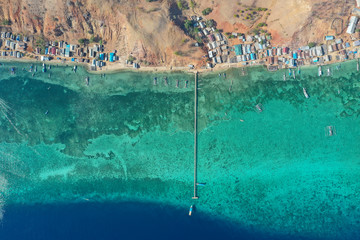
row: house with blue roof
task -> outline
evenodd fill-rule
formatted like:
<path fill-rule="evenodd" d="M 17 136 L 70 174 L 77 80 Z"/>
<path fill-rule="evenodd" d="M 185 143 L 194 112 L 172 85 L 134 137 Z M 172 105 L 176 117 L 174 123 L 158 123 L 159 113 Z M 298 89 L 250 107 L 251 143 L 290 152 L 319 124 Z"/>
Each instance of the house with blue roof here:
<path fill-rule="evenodd" d="M 110 53 L 109 56 L 109 60 L 110 62 L 114 62 L 114 56 L 115 54 L 114 53 Z"/>
<path fill-rule="evenodd" d="M 70 45 L 66 45 L 65 52 L 65 57 L 70 57 Z"/>
<path fill-rule="evenodd" d="M 251 52 L 251 45 L 247 45 L 247 53 L 250 54 Z"/>
<path fill-rule="evenodd" d="M 256 55 L 253 53 L 250 54 L 250 59 L 252 60 L 256 60 Z"/>

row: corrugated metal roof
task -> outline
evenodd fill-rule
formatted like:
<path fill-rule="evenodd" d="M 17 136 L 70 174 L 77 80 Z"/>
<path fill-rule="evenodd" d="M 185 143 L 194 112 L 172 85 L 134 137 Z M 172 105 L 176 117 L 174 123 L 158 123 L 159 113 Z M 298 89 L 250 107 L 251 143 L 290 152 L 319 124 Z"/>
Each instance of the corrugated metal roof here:
<path fill-rule="evenodd" d="M 354 41 L 353 44 L 355 46 L 360 46 L 360 40 L 356 40 L 358 41 Z"/>
<path fill-rule="evenodd" d="M 110 53 L 109 56 L 109 60 L 110 62 L 114 62 L 114 53 Z"/>
<path fill-rule="evenodd" d="M 352 16 L 350 19 L 348 27 L 346 32 L 349 34 L 351 34 L 355 32 L 356 25 L 358 21 L 358 18 L 356 16 Z"/>

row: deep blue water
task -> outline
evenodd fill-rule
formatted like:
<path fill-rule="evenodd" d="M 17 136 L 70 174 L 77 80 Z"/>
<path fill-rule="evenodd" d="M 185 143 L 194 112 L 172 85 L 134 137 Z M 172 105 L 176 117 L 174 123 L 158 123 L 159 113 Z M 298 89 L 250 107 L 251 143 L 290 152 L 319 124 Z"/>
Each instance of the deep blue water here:
<path fill-rule="evenodd" d="M 224 222 L 211 220 L 198 213 L 191 217 L 187 215 L 187 209 L 179 209 L 161 206 L 153 204 L 137 203 L 77 203 L 79 204 L 57 205 L 13 205 L 7 206 L 4 218 L 0 228 L 0 240 L 15 239 L 43 240 L 72 239 L 182 239 L 281 239 L 262 235 L 259 233 L 252 233 L 232 227 Z"/>

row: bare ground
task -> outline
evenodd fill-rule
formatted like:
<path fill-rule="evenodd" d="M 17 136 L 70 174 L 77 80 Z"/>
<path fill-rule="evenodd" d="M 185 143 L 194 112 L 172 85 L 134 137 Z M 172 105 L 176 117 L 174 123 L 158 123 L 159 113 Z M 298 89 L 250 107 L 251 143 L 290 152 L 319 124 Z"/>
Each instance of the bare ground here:
<path fill-rule="evenodd" d="M 117 50 L 123 62 L 130 55 L 143 60 L 153 66 L 182 66 L 190 64 L 200 64 L 205 62 L 202 57 L 205 53 L 203 49 L 193 46 L 195 41 L 187 36 L 180 27 L 175 24 L 173 13 L 176 11 L 184 17 L 188 17 L 195 14 L 200 15 L 202 10 L 209 7 L 214 10 L 206 18 L 216 20 L 218 28 L 226 32 L 247 33 L 261 22 L 266 22 L 268 26 L 263 28 L 272 34 L 272 45 L 286 45 L 296 47 L 312 41 L 316 42 L 323 40 L 324 35 L 336 33 L 335 29 L 331 29 L 331 24 L 334 18 L 342 19 L 346 28 L 350 11 L 355 5 L 355 0 L 236 0 L 195 0 L 196 8 L 182 11 L 176 10 L 176 0 L 158 0 L 154 2 L 148 2 L 144 0 L 23 0 L 0 0 L 0 18 L 12 20 L 12 31 L 30 35 L 43 35 L 50 40 L 65 40 L 76 44 L 79 38 L 89 38 L 93 35 L 99 35 L 106 44 L 106 51 Z M 252 19 L 246 19 L 247 9 L 256 7 L 267 8 L 267 11 L 258 11 Z"/>

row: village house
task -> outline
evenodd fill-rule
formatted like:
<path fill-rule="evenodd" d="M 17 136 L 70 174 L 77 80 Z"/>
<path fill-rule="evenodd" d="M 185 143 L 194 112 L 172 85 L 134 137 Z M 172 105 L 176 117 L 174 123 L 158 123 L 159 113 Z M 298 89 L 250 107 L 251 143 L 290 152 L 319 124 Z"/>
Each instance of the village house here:
<path fill-rule="evenodd" d="M 10 40 L 6 40 L 5 42 L 5 46 L 10 48 L 11 41 Z"/>
<path fill-rule="evenodd" d="M 16 50 L 19 51 L 25 51 L 26 49 L 26 43 L 22 42 L 18 42 L 17 44 L 16 42 Z"/>
<path fill-rule="evenodd" d="M 346 32 L 349 34 L 353 34 L 355 31 L 358 20 L 358 17 L 354 16 L 351 16 L 348 27 Z"/>
<path fill-rule="evenodd" d="M 16 43 L 11 41 L 10 44 L 10 49 L 15 50 L 16 46 Z"/>

